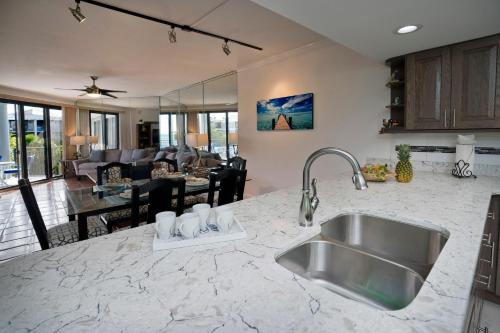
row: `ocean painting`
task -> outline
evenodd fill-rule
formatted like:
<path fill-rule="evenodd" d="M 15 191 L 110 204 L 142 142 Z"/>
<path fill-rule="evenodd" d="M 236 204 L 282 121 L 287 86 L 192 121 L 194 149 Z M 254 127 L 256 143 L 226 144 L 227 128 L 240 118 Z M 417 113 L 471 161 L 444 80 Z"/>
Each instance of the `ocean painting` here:
<path fill-rule="evenodd" d="M 306 93 L 306 94 L 263 100 L 257 102 L 257 130 L 261 131 L 284 130 L 296 130 L 313 129 L 313 93 Z"/>

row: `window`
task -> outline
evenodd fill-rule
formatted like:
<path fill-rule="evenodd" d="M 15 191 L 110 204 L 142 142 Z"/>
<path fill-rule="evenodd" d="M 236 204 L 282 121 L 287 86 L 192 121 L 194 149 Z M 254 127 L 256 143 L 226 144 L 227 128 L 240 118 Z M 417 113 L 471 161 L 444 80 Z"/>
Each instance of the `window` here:
<path fill-rule="evenodd" d="M 0 123 L 5 125 L 0 130 L 0 161 L 4 162 L 5 168 L 17 171 L 3 177 L 0 181 L 0 188 L 16 185 L 18 177 L 28 178 L 32 181 L 44 180 L 61 175 L 62 144 L 63 140 L 62 125 L 62 110 L 56 106 L 20 102 L 12 100 L 0 100 Z"/>
<path fill-rule="evenodd" d="M 185 141 L 186 128 L 185 124 L 187 123 L 187 114 L 181 113 L 179 118 L 177 113 L 161 113 L 159 117 L 160 135 L 160 148 L 171 146 L 177 146 L 180 140 Z M 177 129 L 184 129 L 181 132 Z"/>
<path fill-rule="evenodd" d="M 115 113 L 100 112 L 96 111 L 91 111 L 89 114 L 90 131 L 90 135 L 98 137 L 98 143 L 93 146 L 94 149 L 119 149 L 119 115 Z"/>
<path fill-rule="evenodd" d="M 198 129 L 200 134 L 208 134 L 208 151 L 218 153 L 224 158 L 227 158 L 235 156 L 236 145 L 229 143 L 228 133 L 237 133 L 238 129 L 238 112 L 232 111 L 233 112 L 222 111 L 220 112 L 201 112 L 197 114 L 198 124 Z M 184 143 L 187 130 L 187 113 L 180 113 L 181 116 L 175 113 L 162 113 L 159 118 L 160 132 L 160 148 L 171 146 L 177 146 L 181 139 Z M 178 131 L 182 129 L 182 133 Z"/>

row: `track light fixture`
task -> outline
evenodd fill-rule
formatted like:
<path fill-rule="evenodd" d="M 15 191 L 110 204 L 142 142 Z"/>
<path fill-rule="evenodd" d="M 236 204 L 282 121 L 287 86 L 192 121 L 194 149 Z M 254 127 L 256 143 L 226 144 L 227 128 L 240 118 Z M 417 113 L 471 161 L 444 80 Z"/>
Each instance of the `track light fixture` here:
<path fill-rule="evenodd" d="M 177 39 L 176 38 L 176 33 L 174 29 L 176 29 L 172 26 L 171 25 L 171 29 L 168 33 L 170 43 L 176 43 Z"/>
<path fill-rule="evenodd" d="M 169 21 L 155 17 L 136 12 L 109 4 L 94 0 L 75 0 L 77 5 L 75 9 L 69 8 L 72 14 L 81 24 L 86 18 L 81 12 L 79 5 L 82 2 L 110 10 L 158 23 L 170 26 L 172 28 L 169 32 L 169 39 L 171 43 L 176 43 L 176 34 L 174 29 L 177 28 L 187 32 L 192 32 L 214 38 L 222 40 L 225 42 L 222 47 L 225 54 L 228 55 L 231 53 L 227 42 L 231 42 L 246 47 L 261 51 L 263 50 L 262 48 L 248 43 L 233 39 L 193 27 L 189 25 L 181 24 Z"/>
<path fill-rule="evenodd" d="M 71 13 L 79 23 L 83 23 L 86 19 L 86 17 L 81 13 L 81 9 L 79 3 L 79 1 L 76 1 L 76 8 L 74 9 L 70 7 L 69 9 Z"/>
<path fill-rule="evenodd" d="M 227 57 L 228 56 L 230 55 L 231 51 L 228 44 L 228 40 L 226 39 L 224 44 L 222 44 L 222 49 L 224 53 L 225 53 Z"/>

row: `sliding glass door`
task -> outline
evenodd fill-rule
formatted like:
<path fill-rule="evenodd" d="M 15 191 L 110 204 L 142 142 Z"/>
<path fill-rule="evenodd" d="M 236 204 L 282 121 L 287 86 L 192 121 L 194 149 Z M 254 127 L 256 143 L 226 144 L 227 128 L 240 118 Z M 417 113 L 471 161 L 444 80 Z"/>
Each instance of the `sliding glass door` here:
<path fill-rule="evenodd" d="M 93 149 L 119 149 L 119 115 L 116 113 L 110 113 L 104 112 L 92 111 L 89 113 L 90 133 L 92 136 L 96 136 L 98 140 L 97 144 L 93 145 Z"/>
<path fill-rule="evenodd" d="M 37 105 L 13 101 L 1 100 L 0 105 L 0 188 L 17 185 L 18 178 L 27 178 L 31 181 L 45 180 L 61 174 L 62 142 L 62 110 L 58 108 L 44 105 Z"/>

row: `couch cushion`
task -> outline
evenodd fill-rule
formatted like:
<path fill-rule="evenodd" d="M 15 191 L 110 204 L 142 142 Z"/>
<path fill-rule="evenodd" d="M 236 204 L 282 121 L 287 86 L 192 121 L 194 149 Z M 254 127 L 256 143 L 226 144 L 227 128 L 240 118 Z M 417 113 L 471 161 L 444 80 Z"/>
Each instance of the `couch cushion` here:
<path fill-rule="evenodd" d="M 144 149 L 134 149 L 133 153 L 132 154 L 132 161 L 136 161 L 141 159 L 146 156 L 145 155 L 146 153 Z"/>
<path fill-rule="evenodd" d="M 100 162 L 104 161 L 104 151 L 102 150 L 92 150 L 91 154 L 90 152 L 89 162 Z"/>
<path fill-rule="evenodd" d="M 169 147 L 162 148 L 161 150 L 167 152 L 174 152 L 174 153 L 178 151 L 177 147 L 173 146 L 169 146 Z"/>
<path fill-rule="evenodd" d="M 156 149 L 154 148 L 145 148 L 145 157 L 144 155 L 143 159 L 149 159 L 153 160 L 155 157 L 156 153 Z"/>
<path fill-rule="evenodd" d="M 81 170 L 96 170 L 97 166 L 102 166 L 108 164 L 107 162 L 90 162 L 86 163 L 83 163 L 78 166 L 78 169 Z"/>
<path fill-rule="evenodd" d="M 157 152 L 154 158 L 155 161 L 159 159 L 161 159 L 165 157 L 165 153 L 164 151 L 160 151 L 158 152 Z"/>
<path fill-rule="evenodd" d="M 121 157 L 120 158 L 120 162 L 123 163 L 128 163 L 132 162 L 132 155 L 134 150 L 132 149 L 122 149 Z"/>
<path fill-rule="evenodd" d="M 113 149 L 111 150 L 106 150 L 105 153 L 105 157 L 104 161 L 109 162 L 119 162 L 120 160 L 121 154 L 121 150 L 117 149 Z"/>

